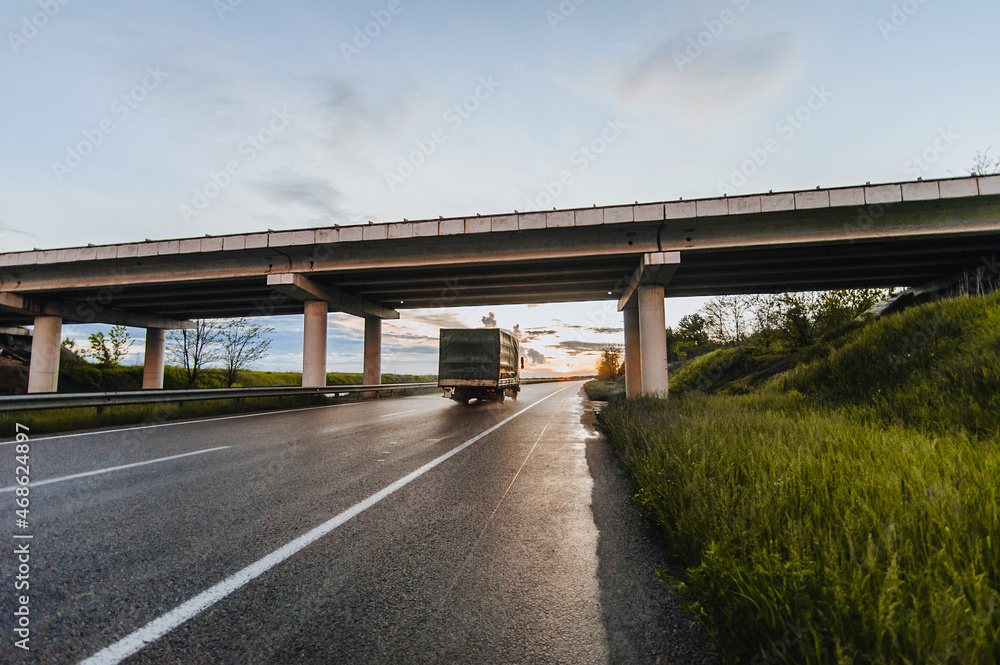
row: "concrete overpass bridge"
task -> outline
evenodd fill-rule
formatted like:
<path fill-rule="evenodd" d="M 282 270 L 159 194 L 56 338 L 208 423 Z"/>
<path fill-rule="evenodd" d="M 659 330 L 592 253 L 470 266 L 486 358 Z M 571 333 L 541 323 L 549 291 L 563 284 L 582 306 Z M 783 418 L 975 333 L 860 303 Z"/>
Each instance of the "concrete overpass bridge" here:
<path fill-rule="evenodd" d="M 147 328 L 143 388 L 162 388 L 166 329 L 192 328 L 192 319 L 304 313 L 303 385 L 325 385 L 327 312 L 339 311 L 365 318 L 365 384 L 381 382 L 381 320 L 398 318 L 400 309 L 615 300 L 624 316 L 628 391 L 658 392 L 667 390 L 664 297 L 921 285 L 985 264 L 995 270 L 1000 241 L 1000 175 L 564 210 L 560 210 L 154 241 L 0 254 L 0 326 L 34 326 L 29 392 L 55 392 L 57 385 L 61 327 L 64 322 L 116 324 Z"/>

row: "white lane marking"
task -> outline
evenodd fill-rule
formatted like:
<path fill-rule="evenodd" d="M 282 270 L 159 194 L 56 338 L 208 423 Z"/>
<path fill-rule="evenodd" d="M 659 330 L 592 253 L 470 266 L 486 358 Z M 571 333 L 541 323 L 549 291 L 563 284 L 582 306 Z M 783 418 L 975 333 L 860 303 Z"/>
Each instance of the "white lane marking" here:
<path fill-rule="evenodd" d="M 388 418 L 417 412 L 417 409 L 410 410 L 383 415 L 379 418 Z"/>
<path fill-rule="evenodd" d="M 261 559 L 187 601 L 173 610 L 150 622 L 138 630 L 83 661 L 79 665 L 115 665 L 166 634 L 282 562 L 431 470 L 539 404 L 573 386 L 568 386 L 545 397 L 528 406 L 416 470 Z"/>
<path fill-rule="evenodd" d="M 187 420 L 107 430 L 102 430 L 44 437 L 32 437 L 31 442 L 34 443 L 58 439 L 107 434 L 182 425 L 195 424 L 268 415 L 276 415 L 321 409 L 329 409 L 350 406 L 359 406 L 364 403 L 351 403 L 349 404 L 339 404 L 274 411 L 268 411 L 245 414 L 240 414 L 195 420 Z M 0 446 L 11 445 L 18 442 L 13 440 L 6 442 L 0 442 Z"/>
<path fill-rule="evenodd" d="M 230 448 L 230 446 L 223 446 L 219 447 L 182 454 L 140 462 L 86 472 L 50 479 L 39 481 L 33 481 L 29 483 L 29 487 L 33 488 L 44 485 L 85 477 L 107 473 L 147 465 L 153 464 L 216 451 Z M 0 488 L 0 493 L 14 491 L 18 486 Z"/>

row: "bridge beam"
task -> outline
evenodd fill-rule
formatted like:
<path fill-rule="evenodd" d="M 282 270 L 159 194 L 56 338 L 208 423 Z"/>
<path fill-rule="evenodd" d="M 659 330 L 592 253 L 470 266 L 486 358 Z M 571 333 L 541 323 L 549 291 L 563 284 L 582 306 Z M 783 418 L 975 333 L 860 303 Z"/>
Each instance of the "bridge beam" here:
<path fill-rule="evenodd" d="M 302 387 L 325 387 L 327 380 L 326 374 L 327 334 L 328 302 L 321 300 L 310 300 L 305 303 L 304 316 L 303 359 Z"/>
<path fill-rule="evenodd" d="M 365 317 L 363 384 L 368 385 L 381 385 L 381 372 L 382 320 L 377 317 Z M 375 397 L 375 393 L 366 393 L 365 397 Z"/>
<path fill-rule="evenodd" d="M 306 301 L 321 300 L 327 302 L 332 309 L 364 318 L 373 317 L 381 319 L 398 319 L 400 313 L 377 303 L 371 302 L 354 295 L 326 286 L 297 273 L 285 273 L 268 275 L 267 284 L 279 291 L 295 299 Z"/>
<path fill-rule="evenodd" d="M 146 328 L 142 389 L 163 389 L 164 367 L 166 336 L 166 330 L 158 328 Z"/>
<path fill-rule="evenodd" d="M 57 392 L 61 347 L 61 335 L 62 319 L 57 316 L 36 316 L 34 323 L 29 371 L 28 393 L 52 393 Z"/>
<path fill-rule="evenodd" d="M 153 327 L 167 329 L 194 329 L 196 324 L 192 321 L 176 320 L 160 316 L 99 307 L 87 302 L 57 301 L 42 301 L 8 292 L 0 292 L 0 310 L 31 316 L 57 317 L 64 320 L 86 323 L 94 323 L 135 327 Z"/>
<path fill-rule="evenodd" d="M 681 262 L 681 252 L 654 252 L 643 254 L 641 261 L 625 289 L 618 304 L 619 312 L 635 305 L 638 289 L 643 286 L 654 285 L 666 286 L 671 281 Z"/>

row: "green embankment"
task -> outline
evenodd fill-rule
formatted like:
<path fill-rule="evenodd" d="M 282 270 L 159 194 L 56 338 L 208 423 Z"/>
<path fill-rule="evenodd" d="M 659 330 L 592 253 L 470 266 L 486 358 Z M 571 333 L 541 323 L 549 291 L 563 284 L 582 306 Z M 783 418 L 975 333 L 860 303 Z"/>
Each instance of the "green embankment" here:
<path fill-rule="evenodd" d="M 674 375 L 672 400 L 615 400 L 601 413 L 601 425 L 634 479 L 637 500 L 668 549 L 682 589 L 713 632 L 727 662 L 992 664 L 1000 662 L 1000 298 L 994 296 L 943 301 L 872 323 L 832 346 L 788 356 L 756 350 L 722 350 L 701 358 Z"/>

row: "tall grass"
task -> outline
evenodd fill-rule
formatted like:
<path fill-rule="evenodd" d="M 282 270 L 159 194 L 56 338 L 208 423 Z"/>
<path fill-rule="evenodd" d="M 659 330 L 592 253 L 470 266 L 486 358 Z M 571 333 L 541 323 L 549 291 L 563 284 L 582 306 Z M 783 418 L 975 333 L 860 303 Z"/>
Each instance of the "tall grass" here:
<path fill-rule="evenodd" d="M 789 663 L 959 663 L 988 665 L 1000 661 L 1000 448 L 956 433 L 939 436 L 861 422 L 844 414 L 819 412 L 790 404 L 777 409 L 771 401 L 754 397 L 693 396 L 673 404 L 647 399 L 616 402 L 601 414 L 602 425 L 634 479 L 638 500 L 677 563 L 686 568 L 685 585 L 732 662 L 747 662 L 781 644 L 790 624 L 804 628 L 794 645 L 784 644 Z"/>
<path fill-rule="evenodd" d="M 637 499 L 683 573 L 679 579 L 731 662 L 1000 664 L 1000 299 L 996 296 L 939 302 L 870 325 L 770 380 L 761 365 L 746 367 L 751 350 L 722 350 L 688 365 L 673 382 L 684 396 L 665 402 L 648 398 L 614 401 L 601 413 L 601 425 L 633 477 Z"/>

